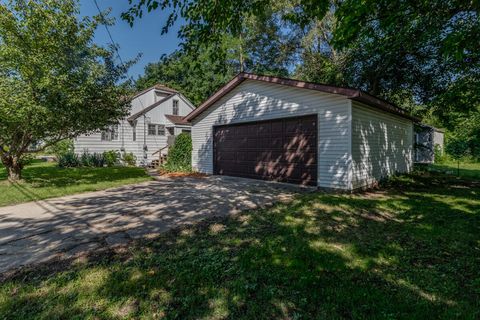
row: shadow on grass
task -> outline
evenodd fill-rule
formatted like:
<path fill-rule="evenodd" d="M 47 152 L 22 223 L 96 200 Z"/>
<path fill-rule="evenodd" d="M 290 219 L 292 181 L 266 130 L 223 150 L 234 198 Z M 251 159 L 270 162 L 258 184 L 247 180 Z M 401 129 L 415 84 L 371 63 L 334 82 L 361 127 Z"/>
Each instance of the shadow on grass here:
<path fill-rule="evenodd" d="M 459 173 L 460 177 L 466 178 L 470 178 L 480 180 L 480 163 L 460 163 Z M 430 166 L 431 169 L 444 173 L 447 173 L 454 176 L 458 175 L 458 163 L 449 163 L 447 164 L 435 164 Z"/>
<path fill-rule="evenodd" d="M 2 294 L 0 313 L 9 318 L 41 317 L 46 318 L 92 317 L 105 318 L 139 317 L 154 318 L 230 318 L 261 319 L 282 318 L 289 319 L 312 318 L 445 318 L 479 318 L 480 256 L 478 247 L 480 240 L 480 185 L 444 176 L 430 175 L 401 177 L 381 191 L 349 195 L 333 195 L 318 193 L 299 196 L 293 203 L 264 210 L 246 212 L 228 219 L 213 219 L 192 227 L 174 230 L 152 241 L 125 248 L 123 253 L 110 253 L 90 257 L 91 261 L 65 272 L 42 275 L 35 272 L 6 282 Z"/>
<path fill-rule="evenodd" d="M 23 179 L 28 183 L 37 188 L 52 187 L 66 187 L 71 185 L 86 184 L 96 184 L 102 182 L 109 182 L 133 178 L 139 178 L 145 176 L 145 172 L 144 169 L 135 167 L 122 167 L 100 168 L 59 168 L 55 166 L 34 166 L 32 167 L 27 167 L 23 173 Z"/>

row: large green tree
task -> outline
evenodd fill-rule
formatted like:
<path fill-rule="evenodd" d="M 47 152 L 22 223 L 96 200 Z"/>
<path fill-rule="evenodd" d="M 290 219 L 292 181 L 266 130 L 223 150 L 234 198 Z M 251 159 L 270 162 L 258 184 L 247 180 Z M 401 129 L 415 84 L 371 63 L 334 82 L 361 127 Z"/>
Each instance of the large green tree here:
<path fill-rule="evenodd" d="M 124 115 L 128 107 L 127 101 L 123 98 L 125 91 L 116 85 L 125 76 L 127 65 L 118 66 L 114 63 L 113 48 L 107 49 L 96 46 L 92 42 L 95 29 L 102 19 L 101 17 L 78 19 L 79 5 L 76 0 L 10 0 L 0 4 L 0 155 L 3 165 L 7 166 L 9 179 L 16 180 L 20 178 L 25 158 L 29 152 L 36 151 L 35 146 L 45 147 L 66 138 L 70 138 L 97 130 L 115 122 Z"/>
<path fill-rule="evenodd" d="M 185 48 L 180 49 L 169 55 L 165 55 L 157 62 L 148 64 L 145 69 L 145 74 L 136 81 L 136 87 L 140 90 L 159 82 L 166 84 L 184 93 L 194 104 L 198 105 L 240 71 L 244 71 L 279 76 L 289 76 L 288 68 L 293 62 L 294 53 L 297 48 L 298 41 L 294 33 L 283 31 L 276 11 L 273 7 L 262 19 L 256 16 L 245 17 L 242 24 L 241 32 L 236 36 L 224 32 L 221 38 L 214 44 L 209 42 L 197 45 L 196 50 Z"/>
<path fill-rule="evenodd" d="M 280 46 L 269 47 L 273 42 L 268 36 L 279 30 L 295 34 L 284 43 L 293 43 L 294 50 L 286 51 L 290 59 L 296 62 L 295 76 L 301 79 L 355 87 L 384 98 L 406 108 L 430 123 L 455 131 L 468 122 L 469 132 L 479 132 L 480 125 L 468 120 L 477 117 L 480 112 L 480 4 L 478 0 L 403 0 L 399 1 L 381 0 L 316 0 L 232 0 L 220 1 L 198 0 L 130 0 L 131 8 L 123 15 L 131 24 L 146 11 L 170 9 L 171 14 L 163 25 L 163 32 L 167 32 L 177 18 L 182 17 L 185 22 L 178 35 L 184 40 L 184 47 L 194 52 L 199 45 L 220 46 L 222 37 L 231 36 L 239 45 L 231 50 L 239 52 L 242 67 L 256 72 L 277 74 L 283 72 L 277 66 L 273 52 Z M 248 44 L 260 46 L 268 54 L 250 55 L 254 58 L 248 66 Z M 257 43 L 245 39 L 252 30 L 260 31 L 254 39 L 266 39 Z M 477 150 L 479 141 L 470 139 L 470 149 Z M 260 28 L 248 22 L 261 20 Z"/>

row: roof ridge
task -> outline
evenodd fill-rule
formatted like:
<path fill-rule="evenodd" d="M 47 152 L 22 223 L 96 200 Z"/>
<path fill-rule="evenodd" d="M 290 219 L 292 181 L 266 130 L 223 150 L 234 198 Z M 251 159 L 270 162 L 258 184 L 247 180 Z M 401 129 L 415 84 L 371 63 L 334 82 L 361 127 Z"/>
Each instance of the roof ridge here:
<path fill-rule="evenodd" d="M 173 93 L 169 95 L 158 101 L 157 101 L 141 110 L 136 113 L 132 115 L 127 118 L 127 121 L 132 121 L 134 120 L 145 113 L 151 110 L 157 106 L 164 102 L 170 98 L 176 95 L 178 93 Z"/>
<path fill-rule="evenodd" d="M 254 73 L 240 72 L 226 84 L 209 97 L 197 108 L 192 111 L 185 117 L 187 121 L 190 121 L 196 117 L 245 80 L 263 81 L 264 82 L 273 83 L 306 89 L 315 90 L 328 93 L 342 95 L 350 99 L 365 103 L 371 106 L 376 107 L 385 111 L 396 114 L 414 121 L 419 121 L 419 119 L 409 115 L 407 111 L 387 101 L 357 89 L 304 81 L 295 79 L 253 74 Z"/>
<path fill-rule="evenodd" d="M 172 93 L 179 93 L 179 91 L 175 89 L 169 87 L 165 85 L 160 83 L 157 83 L 153 85 L 134 94 L 130 99 L 131 100 L 132 100 L 140 96 L 153 89 L 160 90 L 168 91 Z"/>

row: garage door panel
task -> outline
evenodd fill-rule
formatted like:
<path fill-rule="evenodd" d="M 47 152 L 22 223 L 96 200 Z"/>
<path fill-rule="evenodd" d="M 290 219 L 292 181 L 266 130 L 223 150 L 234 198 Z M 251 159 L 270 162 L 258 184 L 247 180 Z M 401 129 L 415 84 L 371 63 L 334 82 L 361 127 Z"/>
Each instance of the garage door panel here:
<path fill-rule="evenodd" d="M 316 185 L 317 175 L 317 123 L 316 116 L 306 116 L 308 117 L 289 118 L 243 124 L 239 124 L 216 127 L 214 131 L 214 168 L 216 174 L 230 175 L 250 178 L 271 180 L 301 184 Z"/>
<path fill-rule="evenodd" d="M 297 150 L 303 152 L 308 151 L 306 152 L 311 152 L 313 148 L 314 149 L 316 150 L 315 141 L 316 143 L 316 136 L 306 136 L 302 134 L 298 134 L 300 135 L 288 136 L 284 136 L 283 148 L 287 150 L 293 151 Z"/>

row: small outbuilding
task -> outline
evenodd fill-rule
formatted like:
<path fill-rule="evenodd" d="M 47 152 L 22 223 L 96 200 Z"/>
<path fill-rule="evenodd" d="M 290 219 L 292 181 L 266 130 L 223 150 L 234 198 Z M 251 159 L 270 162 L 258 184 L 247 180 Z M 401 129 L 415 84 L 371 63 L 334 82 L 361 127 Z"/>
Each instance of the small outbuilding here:
<path fill-rule="evenodd" d="M 413 139 L 415 119 L 398 107 L 359 90 L 281 78 L 244 73 L 240 73 L 183 119 L 192 123 L 192 164 L 195 169 L 204 173 L 270 180 L 335 189 L 352 190 L 374 185 L 380 180 L 396 173 L 408 172 L 412 169 L 414 152 Z"/>
<path fill-rule="evenodd" d="M 444 131 L 440 129 L 424 124 L 420 123 L 416 123 L 414 127 L 415 135 L 414 144 L 415 142 L 415 158 L 414 156 L 415 163 L 426 164 L 431 164 L 435 162 L 435 157 L 436 151 L 441 154 L 445 153 L 444 152 Z"/>

